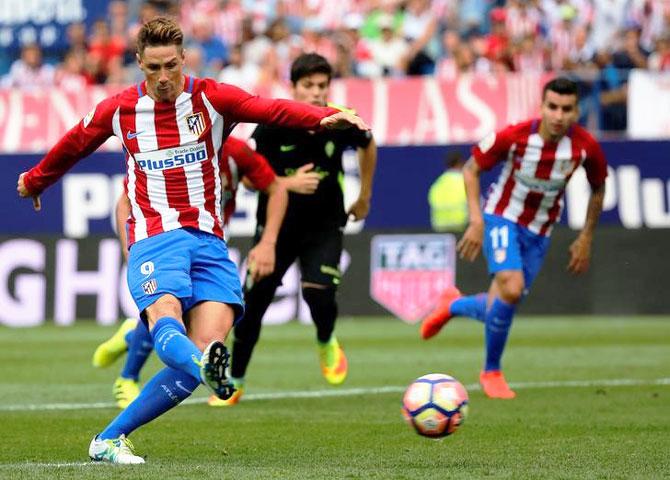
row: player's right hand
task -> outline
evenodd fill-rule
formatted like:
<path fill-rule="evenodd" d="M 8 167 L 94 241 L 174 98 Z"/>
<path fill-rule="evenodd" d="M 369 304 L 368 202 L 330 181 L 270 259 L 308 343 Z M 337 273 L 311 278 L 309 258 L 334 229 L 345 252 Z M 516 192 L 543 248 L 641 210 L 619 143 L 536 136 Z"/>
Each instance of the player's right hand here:
<path fill-rule="evenodd" d="M 19 177 L 17 184 L 17 191 L 20 197 L 26 198 L 31 196 L 33 205 L 35 211 L 41 211 L 41 201 L 39 195 L 33 195 L 26 187 L 24 182 L 24 178 L 27 172 L 22 172 Z"/>
<path fill-rule="evenodd" d="M 317 190 L 321 177 L 317 172 L 313 171 L 314 165 L 313 163 L 309 163 L 298 168 L 292 176 L 288 178 L 287 189 L 295 193 L 304 194 L 312 194 Z"/>
<path fill-rule="evenodd" d="M 481 250 L 483 241 L 483 233 L 484 229 L 483 222 L 477 221 L 472 221 L 468 226 L 465 232 L 457 245 L 457 250 L 461 258 L 470 261 L 474 261 L 477 257 Z"/>
<path fill-rule="evenodd" d="M 341 111 L 322 119 L 320 123 L 321 127 L 328 129 L 345 129 L 354 127 L 364 131 L 369 131 L 370 127 L 359 117 L 347 112 Z"/>

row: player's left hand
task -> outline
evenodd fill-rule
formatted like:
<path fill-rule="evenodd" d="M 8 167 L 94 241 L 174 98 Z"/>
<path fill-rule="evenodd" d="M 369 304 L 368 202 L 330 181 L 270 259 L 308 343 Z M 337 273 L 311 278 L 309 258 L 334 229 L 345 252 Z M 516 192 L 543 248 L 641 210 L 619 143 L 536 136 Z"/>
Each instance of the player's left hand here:
<path fill-rule="evenodd" d="M 370 129 L 364 121 L 359 117 L 350 113 L 342 111 L 324 118 L 321 120 L 320 124 L 323 128 L 330 129 L 345 129 L 353 127 L 357 128 L 360 130 L 369 131 Z"/>
<path fill-rule="evenodd" d="M 359 197 L 349 208 L 347 211 L 347 215 L 353 217 L 354 221 L 362 220 L 366 218 L 369 212 L 370 208 L 370 201 L 371 200 Z"/>
<path fill-rule="evenodd" d="M 249 271 L 251 275 L 252 280 L 256 282 L 272 273 L 275 267 L 275 244 L 268 241 L 261 241 L 249 251 L 248 258 Z"/>
<path fill-rule="evenodd" d="M 27 172 L 22 172 L 19 177 L 17 184 L 17 191 L 20 197 L 26 198 L 31 196 L 33 205 L 35 211 L 41 211 L 41 203 L 40 196 L 32 194 L 27 188 L 24 182 L 24 178 Z"/>
<path fill-rule="evenodd" d="M 579 235 L 569 247 L 570 259 L 567 269 L 574 274 L 581 274 L 586 272 L 589 268 L 591 252 L 591 239 L 583 235 Z"/>

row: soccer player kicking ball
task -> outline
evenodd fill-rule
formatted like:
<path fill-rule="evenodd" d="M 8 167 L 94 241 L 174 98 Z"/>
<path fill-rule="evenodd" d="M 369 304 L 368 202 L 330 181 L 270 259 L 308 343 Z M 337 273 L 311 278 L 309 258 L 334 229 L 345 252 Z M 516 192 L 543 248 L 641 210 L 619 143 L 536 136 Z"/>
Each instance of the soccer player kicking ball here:
<path fill-rule="evenodd" d="M 244 390 L 246 370 L 259 337 L 263 318 L 286 271 L 297 258 L 300 262 L 302 292 L 316 327 L 316 337 L 322 374 L 329 384 L 338 385 L 345 380 L 348 369 L 347 359 L 334 333 L 337 312 L 336 293 L 340 280 L 339 263 L 342 250 L 343 229 L 349 215 L 358 220 L 365 218 L 369 211 L 373 176 L 376 163 L 376 147 L 370 132 L 350 129 L 342 131 L 309 131 L 259 126 L 252 135 L 257 149 L 269 162 L 277 174 L 286 176 L 287 187 L 290 192 L 288 210 L 277 241 L 277 259 L 275 272 L 259 281 L 249 278 L 245 286 L 246 313 L 244 319 L 235 326 L 231 370 L 231 375 L 236 391 L 230 399 L 210 399 L 211 406 L 231 406 L 239 401 Z M 293 98 L 303 103 L 318 106 L 326 106 L 332 72 L 332 68 L 324 57 L 313 53 L 300 55 L 291 66 L 291 78 Z M 343 177 L 342 155 L 345 148 L 357 148 L 361 178 L 361 187 L 358 199 L 345 211 L 343 193 L 339 180 Z M 295 173 L 308 171 L 318 174 L 319 181 L 303 192 L 297 194 L 290 184 Z M 266 224 L 266 196 L 259 197 L 256 239 L 263 232 Z"/>
<path fill-rule="evenodd" d="M 144 463 L 144 459 L 136 455 L 127 435 L 142 425 L 158 417 L 187 398 L 201 382 L 220 398 L 229 398 L 235 390 L 226 375 L 229 355 L 223 343 L 234 322 L 242 316 L 244 309 L 237 268 L 229 258 L 223 232 L 220 204 L 221 188 L 218 159 L 223 143 L 237 122 L 267 123 L 305 129 L 367 127 L 360 118 L 343 112 L 282 100 L 261 99 L 235 87 L 183 75 L 183 34 L 175 21 L 159 17 L 146 23 L 138 33 L 137 56 L 145 81 L 101 102 L 54 146 L 36 167 L 20 175 L 17 187 L 19 195 L 32 198 L 34 207 L 40 209 L 39 193 L 56 181 L 79 160 L 94 151 L 114 134 L 122 141 L 126 155 L 128 190 L 132 213 L 127 225 L 129 246 L 128 277 L 129 288 L 144 321 L 148 322 L 157 354 L 167 366 L 148 382 L 138 397 L 90 442 L 89 455 L 92 460 L 116 463 Z"/>
<path fill-rule="evenodd" d="M 240 179 L 245 179 L 249 186 L 268 195 L 268 227 L 264 230 L 262 239 L 250 253 L 249 257 L 258 267 L 255 272 L 260 277 L 267 275 L 274 269 L 275 257 L 274 247 L 279 229 L 285 214 L 288 198 L 285 187 L 280 178 L 276 176 L 266 159 L 252 149 L 243 141 L 229 136 L 219 157 L 220 175 L 222 186 L 222 200 L 223 226 L 227 225 L 235 210 L 235 201 Z M 123 353 L 128 353 L 119 377 L 114 381 L 113 392 L 118 407 L 124 410 L 139 394 L 139 374 L 154 347 L 151 335 L 144 323 L 133 318 L 127 318 L 111 338 L 100 344 L 95 350 L 92 361 L 93 366 L 99 368 L 107 367 L 117 360 Z M 131 205 L 125 190 L 117 201 L 115 217 L 119 238 L 126 263 L 128 254 L 125 226 L 127 220 L 131 215 Z M 310 183 L 312 174 L 305 173 L 298 176 L 298 184 Z"/>
<path fill-rule="evenodd" d="M 479 378 L 484 392 L 490 398 L 510 399 L 516 397 L 501 372 L 501 359 L 517 305 L 523 299 L 539 271 L 549 246 L 549 235 L 562 210 L 566 184 L 578 166 L 584 166 L 592 191 L 588 205 L 584 228 L 569 248 L 570 258 L 567 269 L 575 275 L 588 271 L 593 234 L 602 209 L 607 171 L 607 164 L 600 146 L 586 130 L 575 123 L 578 117 L 578 97 L 576 84 L 565 78 L 557 78 L 544 85 L 540 118 L 513 125 L 487 137 L 474 147 L 463 172 L 467 195 L 470 223 L 457 247 L 461 257 L 473 262 L 483 247 L 489 271 L 493 279 L 487 293 L 463 297 L 456 288 L 445 291 L 438 306 L 422 323 L 420 332 L 423 339 L 433 338 L 453 316 L 467 316 L 483 322 L 485 327 L 486 361 Z M 480 204 L 480 172 L 491 168 L 499 162 L 505 162 L 502 172 L 489 190 L 482 215 Z"/>

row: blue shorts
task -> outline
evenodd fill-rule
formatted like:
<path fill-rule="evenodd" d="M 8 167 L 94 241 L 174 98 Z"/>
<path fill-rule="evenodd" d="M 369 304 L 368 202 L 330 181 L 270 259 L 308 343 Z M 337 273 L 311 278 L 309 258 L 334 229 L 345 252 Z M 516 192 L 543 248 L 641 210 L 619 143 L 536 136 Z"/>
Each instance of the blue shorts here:
<path fill-rule="evenodd" d="M 484 254 L 486 258 L 489 272 L 492 276 L 500 271 L 509 270 L 523 270 L 525 289 L 528 290 L 540 270 L 550 244 L 550 238 L 530 232 L 530 230 L 500 216 L 485 214 L 484 219 L 485 229 L 483 243 Z"/>
<path fill-rule="evenodd" d="M 142 240 L 132 245 L 129 252 L 127 278 L 130 292 L 141 313 L 165 294 L 171 294 L 180 299 L 184 313 L 202 301 L 214 301 L 228 304 L 235 310 L 235 321 L 239 320 L 244 312 L 244 305 L 237 267 L 229 257 L 226 243 L 215 235 L 188 228 L 182 228 L 159 234 Z"/>

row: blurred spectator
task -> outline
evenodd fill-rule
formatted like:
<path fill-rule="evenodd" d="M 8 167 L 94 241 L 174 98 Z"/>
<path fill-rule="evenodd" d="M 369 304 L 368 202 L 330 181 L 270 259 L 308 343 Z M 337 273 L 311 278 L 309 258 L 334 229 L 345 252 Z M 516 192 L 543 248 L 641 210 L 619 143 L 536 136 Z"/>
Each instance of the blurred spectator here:
<path fill-rule="evenodd" d="M 110 35 L 109 27 L 104 20 L 99 20 L 94 23 L 88 45 L 88 55 L 87 62 L 90 70 L 89 73 L 95 79 L 96 83 L 104 83 L 111 70 L 117 71 L 118 63 L 122 61 L 125 52 L 126 46 L 125 38 L 115 38 Z"/>
<path fill-rule="evenodd" d="M 392 28 L 394 32 L 400 32 L 404 17 L 404 12 L 399 8 L 400 0 L 379 0 L 376 6 L 369 11 L 365 17 L 360 33 L 363 38 L 370 39 L 376 39 L 381 37 L 382 33 L 382 28 L 379 23 L 382 18 L 385 18 L 384 22 L 388 24 L 388 18 L 392 18 Z"/>
<path fill-rule="evenodd" d="M 363 15 L 357 13 L 350 13 L 343 18 L 342 27 L 336 36 L 336 44 L 338 48 L 338 59 L 335 66 L 335 75 L 341 77 L 354 75 L 367 77 L 374 76 L 378 76 L 381 68 L 374 60 L 370 45 L 367 39 L 362 39 L 359 33 L 364 21 Z M 339 64 L 340 59 L 350 64 L 350 75 L 345 75 L 344 71 L 340 71 Z"/>
<path fill-rule="evenodd" d="M 645 50 L 652 50 L 655 45 L 655 40 L 664 34 L 670 27 L 670 23 L 667 21 L 670 14 L 670 3 L 666 0 L 632 0 L 632 6 L 629 19 L 639 25 L 641 30 L 640 39 L 640 43 Z"/>
<path fill-rule="evenodd" d="M 204 54 L 202 50 L 199 46 L 195 45 L 184 49 L 184 70 L 185 74 L 201 78 L 207 77 L 211 77 L 212 72 L 207 67 L 204 60 Z"/>
<path fill-rule="evenodd" d="M 521 40 L 517 41 L 513 47 L 513 52 L 512 56 L 514 71 L 528 73 L 540 73 L 546 71 L 546 51 L 538 34 L 527 33 Z"/>
<path fill-rule="evenodd" d="M 569 4 L 565 3 L 557 9 L 559 17 L 549 31 L 548 37 L 550 42 L 551 66 L 553 70 L 561 70 L 565 68 L 568 63 L 568 59 L 574 42 L 574 37 L 576 26 L 577 11 L 575 7 Z"/>
<path fill-rule="evenodd" d="M 37 44 L 27 44 L 21 50 L 21 57 L 12 64 L 9 72 L 2 80 L 3 87 L 18 87 L 27 90 L 38 90 L 42 88 L 50 87 L 54 85 L 54 68 L 50 65 L 42 64 L 42 52 L 40 48 Z"/>
<path fill-rule="evenodd" d="M 142 25 L 154 18 L 162 14 L 161 9 L 154 3 L 146 0 L 140 7 L 136 22 L 131 25 L 128 30 L 129 39 L 132 45 L 134 45 L 139 31 Z"/>
<path fill-rule="evenodd" d="M 302 0 L 279 0 L 277 7 L 277 16 L 284 19 L 292 35 L 299 34 L 302 29 L 303 21 L 306 15 L 306 11 L 305 2 Z M 288 69 L 290 70 L 290 64 Z"/>
<path fill-rule="evenodd" d="M 379 17 L 376 23 L 382 34 L 377 38 L 368 41 L 372 59 L 377 67 L 377 71 L 370 70 L 368 76 L 397 76 L 406 70 L 406 58 L 409 50 L 409 46 L 405 39 L 401 37 L 395 32 L 393 27 L 394 23 L 393 17 L 389 15 L 385 15 Z"/>
<path fill-rule="evenodd" d="M 581 70 L 594 66 L 593 62 L 595 54 L 595 49 L 590 41 L 587 27 L 579 24 L 573 31 L 571 47 L 566 60 L 563 66 L 564 69 Z"/>
<path fill-rule="evenodd" d="M 601 104 L 600 126 L 601 130 L 625 130 L 627 125 L 627 113 L 626 109 L 627 93 L 627 84 L 623 76 L 621 71 L 614 66 L 611 53 L 607 50 L 600 50 L 595 57 L 595 62 L 600 70 L 600 74 L 597 81 L 597 91 L 600 91 L 600 106 Z"/>
<path fill-rule="evenodd" d="M 626 27 L 622 34 L 623 39 L 619 48 L 614 52 L 612 60 L 613 65 L 618 69 L 622 69 L 627 71 L 634 68 L 647 68 L 647 58 L 650 54 L 640 45 L 640 38 L 641 30 L 638 24 L 630 23 Z"/>
<path fill-rule="evenodd" d="M 69 25 L 66 31 L 66 35 L 68 40 L 69 48 L 70 51 L 86 52 L 88 48 L 87 44 L 86 27 L 82 22 L 76 22 Z"/>
<path fill-rule="evenodd" d="M 84 69 L 85 61 L 85 54 L 77 50 L 71 50 L 66 53 L 63 63 L 58 68 L 55 73 L 55 85 L 69 92 L 81 92 L 87 86 L 88 82 Z"/>
<path fill-rule="evenodd" d="M 270 25 L 266 34 L 272 45 L 277 55 L 277 59 L 282 71 L 287 73 L 293 60 L 293 48 L 296 43 L 300 41 L 299 36 L 291 34 L 288 25 L 283 17 L 277 17 Z"/>
<path fill-rule="evenodd" d="M 438 23 L 430 8 L 431 5 L 429 0 L 409 0 L 407 4 L 405 15 L 402 27 L 402 34 L 410 44 L 408 58 L 407 75 L 416 75 L 433 74 L 435 67 L 435 61 L 438 55 L 437 32 Z"/>
<path fill-rule="evenodd" d="M 219 72 L 228 61 L 228 50 L 226 45 L 215 35 L 213 20 L 208 16 L 201 14 L 193 19 L 192 30 L 192 38 L 186 44 L 186 48 L 198 48 L 202 50 L 204 68 L 212 72 Z"/>
<path fill-rule="evenodd" d="M 272 41 L 265 35 L 256 35 L 253 30 L 251 17 L 246 17 L 243 21 L 241 33 L 242 37 L 242 42 L 243 61 L 252 63 L 261 66 L 269 51 L 272 47 Z"/>
<path fill-rule="evenodd" d="M 437 232 L 462 232 L 468 224 L 468 213 L 466 193 L 462 170 L 466 160 L 460 152 L 455 150 L 449 152 L 445 157 L 445 170 L 432 184 L 428 193 L 428 201 L 431 213 L 431 225 L 433 230 Z"/>
<path fill-rule="evenodd" d="M 648 63 L 649 69 L 653 71 L 670 71 L 670 31 L 656 40 L 656 47 L 654 52 L 649 56 Z"/>
<path fill-rule="evenodd" d="M 277 11 L 277 0 L 242 0 L 242 3 L 245 14 L 251 18 L 253 32 L 257 35 L 264 33 L 274 19 Z"/>
<path fill-rule="evenodd" d="M 443 35 L 443 48 L 444 54 L 437 66 L 437 77 L 444 79 L 453 80 L 460 74 L 473 72 L 475 64 L 475 56 L 473 50 L 467 42 L 463 42 L 457 32 L 453 30 L 447 30 Z"/>
<path fill-rule="evenodd" d="M 317 17 L 311 17 L 305 20 L 302 33 L 303 41 L 303 51 L 306 53 L 317 53 L 326 58 L 331 65 L 335 63 L 337 54 L 335 45 L 325 31 L 322 23 Z"/>
<path fill-rule="evenodd" d="M 121 41 L 125 46 L 127 43 L 128 31 L 128 5 L 126 1 L 120 0 L 111 0 L 108 6 L 108 16 L 110 28 L 110 36 L 117 41 Z"/>
<path fill-rule="evenodd" d="M 540 33 L 542 20 L 541 14 L 537 7 L 528 0 L 509 0 L 506 15 L 506 28 L 510 39 L 515 42 L 519 41 L 527 37 L 527 35 L 534 35 Z"/>
<path fill-rule="evenodd" d="M 213 11 L 216 34 L 228 45 L 238 44 L 241 39 L 241 27 L 244 16 L 244 11 L 241 4 L 241 0 L 220 0 L 218 6 L 218 10 Z"/>
<path fill-rule="evenodd" d="M 624 27 L 629 7 L 630 0 L 592 0 L 594 8 L 591 32 L 591 40 L 595 49 L 599 51 L 606 49 L 611 49 L 617 42 L 619 33 Z"/>
<path fill-rule="evenodd" d="M 218 81 L 225 83 L 231 84 L 250 91 L 254 91 L 259 80 L 260 70 L 256 64 L 251 62 L 243 62 L 242 49 L 241 44 L 236 44 L 230 49 L 229 63 L 220 73 L 218 77 Z"/>
<path fill-rule="evenodd" d="M 498 7 L 491 10 L 490 14 L 491 26 L 491 32 L 485 37 L 486 45 L 484 55 L 492 62 L 504 62 L 511 66 L 511 61 L 509 57 L 509 47 L 510 49 L 509 36 L 506 27 L 506 19 L 507 17 L 505 8 Z"/>
<path fill-rule="evenodd" d="M 458 6 L 458 19 L 461 34 L 466 38 L 472 35 L 479 35 L 484 33 L 488 30 L 487 26 L 486 17 L 490 0 L 461 0 Z"/>

